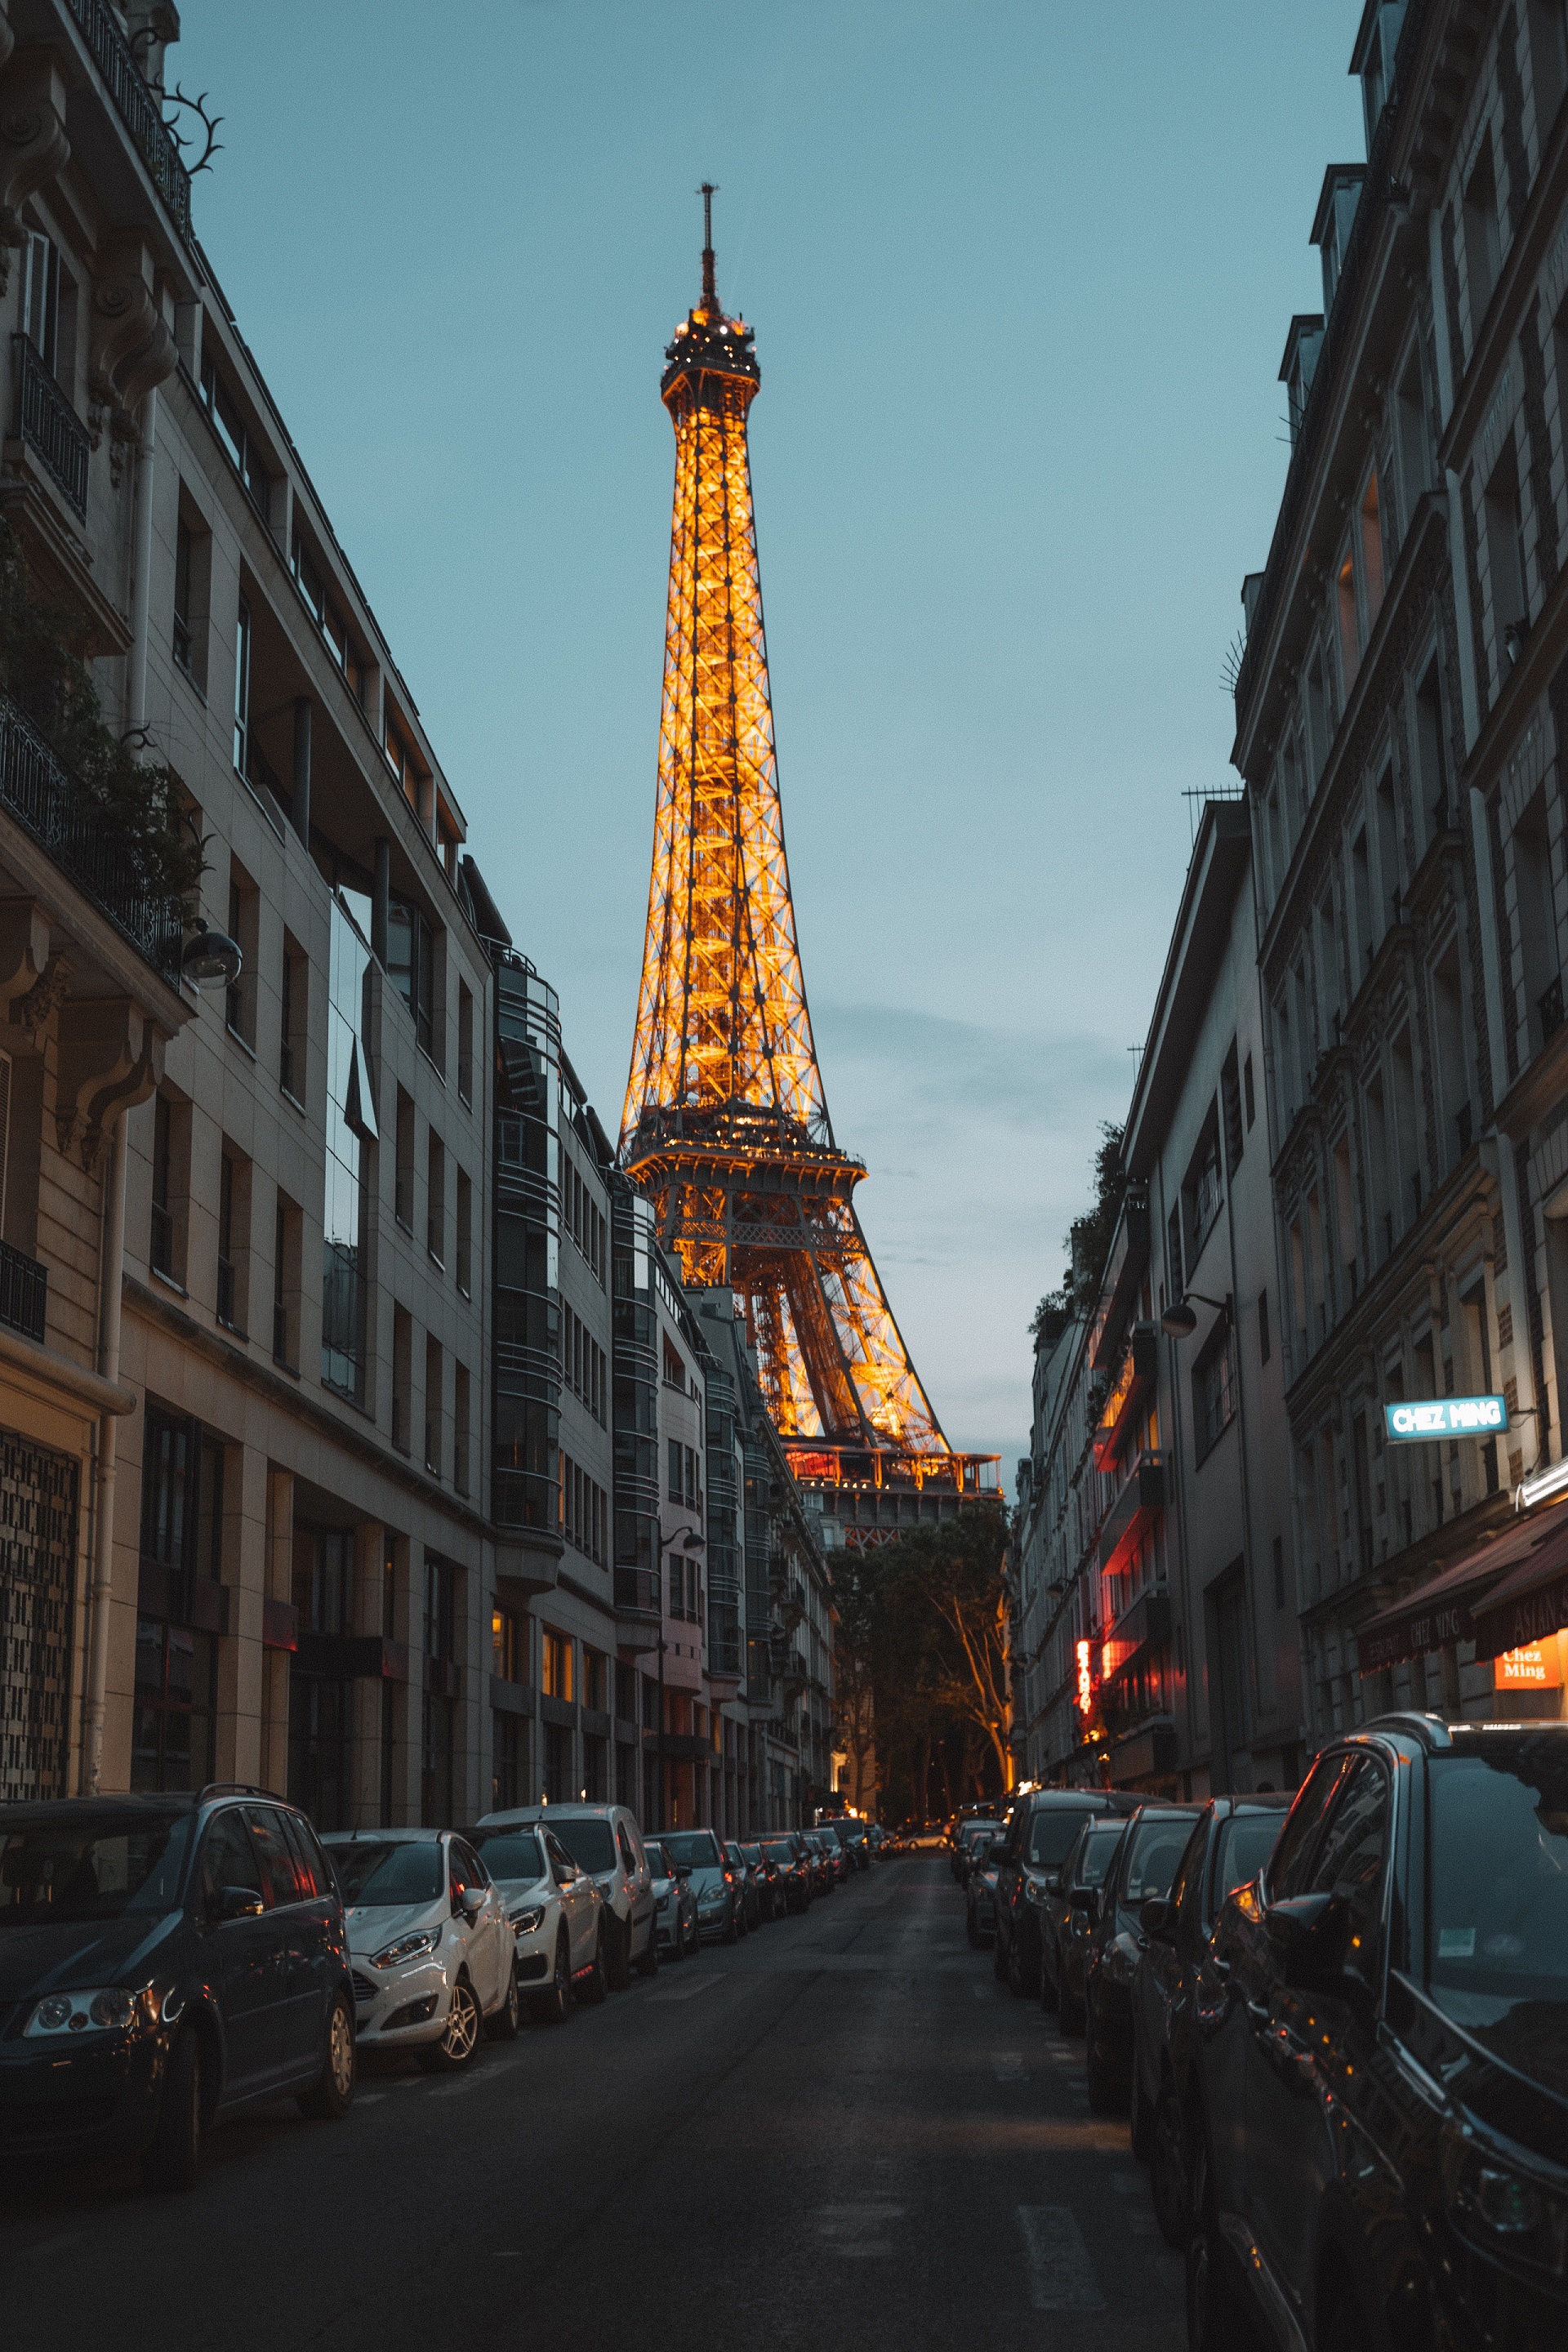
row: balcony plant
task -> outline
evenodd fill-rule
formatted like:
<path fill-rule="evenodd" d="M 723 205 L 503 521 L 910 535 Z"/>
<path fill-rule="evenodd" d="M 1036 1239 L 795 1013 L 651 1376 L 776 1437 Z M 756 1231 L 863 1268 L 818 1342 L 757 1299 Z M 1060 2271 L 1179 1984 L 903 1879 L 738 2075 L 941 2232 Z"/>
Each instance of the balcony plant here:
<path fill-rule="evenodd" d="M 92 829 L 133 887 L 153 900 L 184 898 L 195 888 L 205 864 L 202 842 L 186 812 L 179 782 L 167 764 L 138 759 L 132 747 L 105 722 L 99 697 L 86 663 L 72 650 L 70 612 L 39 593 L 10 525 L 0 520 L 0 685 L 54 752 L 80 793 Z"/>

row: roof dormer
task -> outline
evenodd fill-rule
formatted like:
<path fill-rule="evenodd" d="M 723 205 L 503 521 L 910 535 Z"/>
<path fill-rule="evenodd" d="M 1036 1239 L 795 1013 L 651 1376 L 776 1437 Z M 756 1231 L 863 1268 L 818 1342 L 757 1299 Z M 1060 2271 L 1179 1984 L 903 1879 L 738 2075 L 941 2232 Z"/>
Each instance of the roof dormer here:
<path fill-rule="evenodd" d="M 1331 315 L 1333 302 L 1366 171 L 1364 163 L 1331 164 L 1326 172 L 1310 240 L 1320 248 L 1322 272 L 1324 317 Z"/>
<path fill-rule="evenodd" d="M 1295 448 L 1324 331 L 1324 320 L 1322 314 L 1297 314 L 1291 320 L 1279 378 L 1287 387 L 1289 427 L 1291 449 Z"/>
<path fill-rule="evenodd" d="M 1366 0 L 1349 69 L 1362 83 L 1366 145 L 1369 158 L 1377 125 L 1393 89 L 1395 52 L 1405 13 L 1406 0 Z"/>

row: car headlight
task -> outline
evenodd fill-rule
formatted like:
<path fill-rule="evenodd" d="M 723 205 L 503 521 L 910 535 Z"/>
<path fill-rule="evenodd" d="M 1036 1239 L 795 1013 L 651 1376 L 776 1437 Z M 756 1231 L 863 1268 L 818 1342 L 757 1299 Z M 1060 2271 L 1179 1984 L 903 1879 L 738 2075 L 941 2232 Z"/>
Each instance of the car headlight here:
<path fill-rule="evenodd" d="M 667 1891 L 657 1897 L 656 1907 L 658 1912 L 663 1913 L 668 1910 L 670 1904 L 670 1894 Z"/>
<path fill-rule="evenodd" d="M 1457 2228 L 1469 2242 L 1489 2255 L 1523 2264 L 1561 2280 L 1568 2276 L 1568 2200 L 1541 2182 L 1517 2171 L 1491 2152 L 1461 2144 L 1444 2165 L 1449 2179 L 1448 2205 Z"/>
<path fill-rule="evenodd" d="M 373 1957 L 372 1965 L 382 1970 L 396 1967 L 412 1959 L 435 1953 L 440 1945 L 443 1930 L 440 1927 L 401 1937 Z"/>
<path fill-rule="evenodd" d="M 24 2038 L 100 2032 L 139 2032 L 156 2026 L 161 2013 L 160 1997 L 152 1987 L 136 1992 L 118 1987 L 49 1995 L 37 2003 L 24 2029 Z"/>
<path fill-rule="evenodd" d="M 536 1932 L 542 1925 L 544 1916 L 544 1906 L 539 1906 L 518 1909 L 510 1914 L 510 1922 L 516 1934 L 528 1935 Z"/>

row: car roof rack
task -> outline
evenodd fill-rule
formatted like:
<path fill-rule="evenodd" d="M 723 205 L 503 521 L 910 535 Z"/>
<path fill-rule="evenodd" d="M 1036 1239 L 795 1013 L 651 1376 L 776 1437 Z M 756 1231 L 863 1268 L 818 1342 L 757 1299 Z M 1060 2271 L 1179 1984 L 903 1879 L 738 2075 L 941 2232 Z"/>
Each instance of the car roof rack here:
<path fill-rule="evenodd" d="M 238 1795 L 260 1798 L 279 1802 L 276 1791 L 251 1784 L 233 1782 L 213 1782 L 202 1786 L 194 1801 L 198 1805 L 216 1796 Z"/>
<path fill-rule="evenodd" d="M 1433 1713 L 1412 1710 L 1397 1710 L 1382 1715 L 1358 1727 L 1363 1733 L 1396 1732 L 1417 1738 L 1428 1751 L 1444 1751 L 1452 1748 L 1452 1735 L 1445 1718 Z"/>

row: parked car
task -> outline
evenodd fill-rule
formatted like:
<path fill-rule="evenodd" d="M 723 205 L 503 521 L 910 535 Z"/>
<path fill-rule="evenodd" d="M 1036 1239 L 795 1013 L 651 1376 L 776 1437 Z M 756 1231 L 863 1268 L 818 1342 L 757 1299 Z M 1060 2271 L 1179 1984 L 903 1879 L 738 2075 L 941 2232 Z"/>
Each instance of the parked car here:
<path fill-rule="evenodd" d="M 803 1913 L 809 1908 L 815 1891 L 815 1875 L 812 1865 L 789 1836 L 781 1836 L 762 1840 L 762 1852 L 778 1873 L 784 1909 L 791 1913 Z"/>
<path fill-rule="evenodd" d="M 207 2128 L 256 2104 L 292 2094 L 307 2115 L 338 2118 L 353 2101 L 355 2062 L 351 1965 L 338 1887 L 307 1817 L 257 1792 L 224 1788 L 192 1796 L 118 1796 L 0 1805 L 0 2013 L 10 2021 L 0 2039 L 0 2143 L 12 2158 L 134 2156 L 151 2185 L 176 2190 L 195 2186 Z"/>
<path fill-rule="evenodd" d="M 1021 1998 L 1040 1991 L 1041 1916 L 1052 1876 L 1058 1872 L 1084 1820 L 1095 1814 L 1130 1814 L 1142 1800 L 1121 1791 L 1078 1790 L 1037 1790 L 1016 1804 L 1006 1824 L 1006 1836 L 1000 1860 L 995 1899 L 996 1925 L 994 1957 L 994 1972 Z"/>
<path fill-rule="evenodd" d="M 698 1952 L 700 1941 L 696 1898 L 689 1871 L 684 1872 L 666 1854 L 662 1840 L 646 1840 L 645 1851 L 651 1877 L 656 1923 L 657 1948 L 679 1962 Z"/>
<path fill-rule="evenodd" d="M 735 1944 L 744 1932 L 740 1891 L 725 1861 L 721 1843 L 712 1829 L 664 1832 L 659 1842 L 668 1863 L 688 1877 L 696 1904 L 698 1937 Z"/>
<path fill-rule="evenodd" d="M 980 1852 L 989 1852 L 991 1839 L 1003 1832 L 1003 1823 L 998 1820 L 984 1818 L 961 1822 L 955 1834 L 950 1865 L 953 1876 L 961 1887 L 965 1884 L 973 1856 Z"/>
<path fill-rule="evenodd" d="M 965 1880 L 966 1931 L 971 1948 L 982 1948 L 994 1938 L 995 1927 L 995 1890 L 1004 1833 L 999 1828 L 986 1840 L 974 1842 Z"/>
<path fill-rule="evenodd" d="M 1193 2140 L 1194 2229 L 1186 2263 L 1189 2338 L 1197 2352 L 1235 2341 L 1237 2306 L 1261 2313 L 1278 2340 L 1310 2345 L 1547 2347 L 1568 2342 L 1568 1723 L 1455 1724 L 1413 1714 L 1383 1717 L 1321 1750 L 1260 1875 L 1223 1906 L 1195 1999 L 1197 2104 Z"/>
<path fill-rule="evenodd" d="M 826 1857 L 835 1885 L 847 1884 L 854 1874 L 854 1868 L 847 1849 L 832 1824 L 821 1825 L 808 1833 Z"/>
<path fill-rule="evenodd" d="M 865 1823 L 858 1820 L 837 1818 L 822 1825 L 826 1832 L 837 1840 L 853 1870 L 868 1871 L 870 1859 Z"/>
<path fill-rule="evenodd" d="M 1166 1898 L 1201 1809 L 1162 1805 L 1145 1807 L 1134 1815 L 1118 1846 L 1101 1890 L 1095 1922 L 1083 1955 L 1086 2080 L 1090 2108 L 1101 2114 L 1127 2110 L 1131 2077 L 1132 1981 L 1148 1938 L 1140 1916 L 1146 1901 Z"/>
<path fill-rule="evenodd" d="M 458 2072 L 475 2059 L 485 2027 L 502 2038 L 515 2037 L 519 2020 L 514 1936 L 505 1906 L 484 1865 L 467 1842 L 452 1832 L 420 1829 L 331 1832 L 323 1841 L 342 1893 L 351 1959 L 357 2040 L 362 2049 L 411 2049 L 426 2070 Z"/>
<path fill-rule="evenodd" d="M 479 1826 L 536 1825 L 547 1819 L 549 1827 L 581 1869 L 594 1876 L 605 1909 L 599 1931 L 603 1939 L 607 1979 L 613 1990 L 626 1988 L 633 1967 L 646 1978 L 658 1972 L 658 1948 L 654 1931 L 654 1897 L 638 1825 L 627 1808 L 610 1804 L 563 1803 L 510 1809 L 483 1815 Z"/>
<path fill-rule="evenodd" d="M 828 1856 L 812 1835 L 802 1830 L 795 1830 L 784 1833 L 810 1874 L 814 1895 L 824 1895 L 831 1891 L 835 1884 L 835 1875 Z"/>
<path fill-rule="evenodd" d="M 769 1860 L 760 1841 L 741 1844 L 739 1850 L 746 1863 L 750 1879 L 755 1893 L 762 1922 L 768 1925 L 783 1914 L 786 1906 L 778 1865 Z"/>
<path fill-rule="evenodd" d="M 738 1842 L 725 1842 L 722 1849 L 726 1866 L 739 1893 L 742 1932 L 747 1934 L 763 1924 L 762 1902 L 756 1874 Z"/>
<path fill-rule="evenodd" d="M 465 1833 L 494 1879 L 514 1932 L 517 1983 L 536 2021 L 560 2024 L 568 2017 L 574 1994 L 593 2006 L 607 1998 L 607 1977 L 600 1926 L 605 1910 L 595 1880 L 578 1866 L 549 1828 L 499 1823 Z"/>
<path fill-rule="evenodd" d="M 1190 2235 L 1185 2122 L 1192 2098 L 1193 1996 L 1215 1920 L 1227 1895 L 1256 1878 L 1267 1861 L 1290 1799 L 1283 1793 L 1212 1799 L 1200 1816 L 1166 1901 L 1149 1900 L 1141 1916 L 1147 1940 L 1133 1979 L 1131 2114 L 1133 2153 L 1150 2163 L 1152 2197 L 1161 2230 L 1170 2245 L 1184 2250 Z"/>
<path fill-rule="evenodd" d="M 1061 1871 L 1059 1887 L 1052 1891 L 1041 1979 L 1041 2005 L 1056 2009 L 1061 2032 L 1071 2037 L 1083 2032 L 1088 1946 L 1100 1915 L 1101 1891 L 1129 1823 L 1127 1815 L 1086 1821 Z"/>

